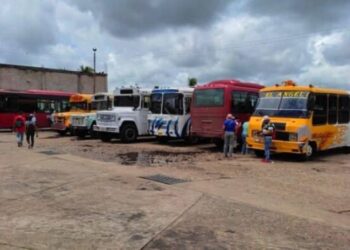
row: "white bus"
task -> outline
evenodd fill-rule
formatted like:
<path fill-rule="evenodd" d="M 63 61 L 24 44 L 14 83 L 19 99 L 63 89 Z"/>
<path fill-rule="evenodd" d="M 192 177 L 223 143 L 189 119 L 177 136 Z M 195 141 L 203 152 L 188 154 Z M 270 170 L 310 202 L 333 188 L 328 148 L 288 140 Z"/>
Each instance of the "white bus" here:
<path fill-rule="evenodd" d="M 148 115 L 148 122 L 149 134 L 155 136 L 159 141 L 164 142 L 171 138 L 186 139 L 184 140 L 190 139 L 191 118 L 190 113 L 190 109 L 193 91 L 193 88 L 181 88 L 177 89 L 155 89 L 152 91 L 150 108 L 151 114 Z"/>
<path fill-rule="evenodd" d="M 138 136 L 148 135 L 147 116 L 149 112 L 150 98 L 151 90 L 134 87 L 126 88 L 116 88 L 113 93 L 114 95 L 113 106 L 111 110 L 97 111 L 96 125 L 94 127 L 94 131 L 98 131 L 101 141 L 109 141 L 113 138 L 120 138 L 122 142 L 127 142 L 127 143 L 136 141 Z"/>

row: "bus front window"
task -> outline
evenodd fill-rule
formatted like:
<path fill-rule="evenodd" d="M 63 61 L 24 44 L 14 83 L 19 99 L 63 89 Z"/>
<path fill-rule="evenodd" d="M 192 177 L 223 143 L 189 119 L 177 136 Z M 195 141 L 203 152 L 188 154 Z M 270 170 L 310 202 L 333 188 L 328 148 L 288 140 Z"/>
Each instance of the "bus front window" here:
<path fill-rule="evenodd" d="M 308 102 L 309 92 L 303 91 L 273 91 L 271 92 L 263 92 L 260 94 L 260 98 L 257 106 L 254 115 L 259 116 L 264 116 L 264 115 L 284 117 L 305 118 L 308 116 L 308 108 L 307 110 Z"/>
<path fill-rule="evenodd" d="M 182 115 L 183 113 L 183 96 L 182 94 L 174 93 L 170 93 L 168 94 L 164 94 L 163 101 L 163 114 L 178 115 Z"/>
<path fill-rule="evenodd" d="M 87 106 L 87 102 L 71 102 L 70 105 L 70 109 L 73 110 L 87 110 L 88 104 Z"/>
<path fill-rule="evenodd" d="M 139 106 L 140 101 L 140 97 L 138 96 L 134 96 L 127 95 L 123 96 L 115 96 L 114 99 L 114 106 L 117 107 L 134 107 L 134 108 Z"/>
<path fill-rule="evenodd" d="M 100 101 L 92 102 L 92 110 L 108 110 L 110 105 L 109 106 L 109 102 L 106 100 L 102 101 Z"/>
<path fill-rule="evenodd" d="M 151 97 L 150 111 L 154 114 L 160 114 L 161 112 L 162 95 L 163 94 L 157 93 L 156 94 L 152 94 Z"/>

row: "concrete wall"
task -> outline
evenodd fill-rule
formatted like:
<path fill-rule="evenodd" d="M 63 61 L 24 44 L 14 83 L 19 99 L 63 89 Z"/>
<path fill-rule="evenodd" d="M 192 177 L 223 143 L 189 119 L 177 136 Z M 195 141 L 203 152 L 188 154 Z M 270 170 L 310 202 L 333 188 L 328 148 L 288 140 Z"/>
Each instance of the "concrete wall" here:
<path fill-rule="evenodd" d="M 98 73 L 94 75 L 90 74 L 85 74 L 78 71 L 59 70 L 36 67 L 19 66 L 15 65 L 0 64 L 0 89 L 24 90 L 31 89 L 56 90 L 84 93 L 94 93 L 94 81 L 95 83 L 95 92 L 108 92 L 107 83 L 107 74 L 102 73 Z"/>

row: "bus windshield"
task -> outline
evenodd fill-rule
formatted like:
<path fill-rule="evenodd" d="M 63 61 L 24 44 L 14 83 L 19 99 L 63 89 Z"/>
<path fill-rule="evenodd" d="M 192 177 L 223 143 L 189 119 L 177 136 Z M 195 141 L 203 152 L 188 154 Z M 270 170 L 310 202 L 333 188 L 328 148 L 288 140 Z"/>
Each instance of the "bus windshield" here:
<path fill-rule="evenodd" d="M 85 101 L 83 102 L 71 102 L 70 105 L 71 108 L 69 109 L 74 110 L 87 110 L 87 102 Z"/>
<path fill-rule="evenodd" d="M 308 117 L 308 102 L 309 92 L 305 91 L 272 91 L 270 92 L 261 92 L 259 99 L 258 104 L 254 113 L 254 115 L 259 116 L 264 116 L 264 115 L 284 117 L 304 118 Z"/>
<path fill-rule="evenodd" d="M 140 97 L 138 96 L 125 95 L 123 96 L 115 96 L 114 99 L 114 106 L 117 107 L 138 107 L 140 102 Z"/>
<path fill-rule="evenodd" d="M 96 101 L 92 102 L 92 110 L 106 110 L 110 109 L 111 105 L 111 103 L 109 99 L 107 100 Z"/>
<path fill-rule="evenodd" d="M 152 94 L 151 97 L 150 111 L 154 114 L 160 114 L 161 112 L 162 95 L 161 93 L 155 93 L 157 94 Z"/>
<path fill-rule="evenodd" d="M 197 107 L 214 107 L 223 106 L 224 102 L 224 89 L 199 89 L 194 91 L 194 106 Z"/>
<path fill-rule="evenodd" d="M 163 99 L 163 114 L 180 115 L 184 114 L 183 113 L 183 95 L 178 93 L 165 93 Z"/>

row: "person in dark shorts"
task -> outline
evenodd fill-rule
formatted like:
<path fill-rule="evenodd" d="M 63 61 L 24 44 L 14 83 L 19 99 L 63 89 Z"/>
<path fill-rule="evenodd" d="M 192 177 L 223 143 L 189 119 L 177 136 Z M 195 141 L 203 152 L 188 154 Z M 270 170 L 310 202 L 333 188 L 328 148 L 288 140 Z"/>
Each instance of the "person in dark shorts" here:
<path fill-rule="evenodd" d="M 32 114 L 30 114 L 25 124 L 26 124 L 26 138 L 28 145 L 28 147 L 29 149 L 34 147 L 34 141 L 35 133 L 37 137 L 38 136 L 36 124 L 36 120 L 34 115 Z"/>

